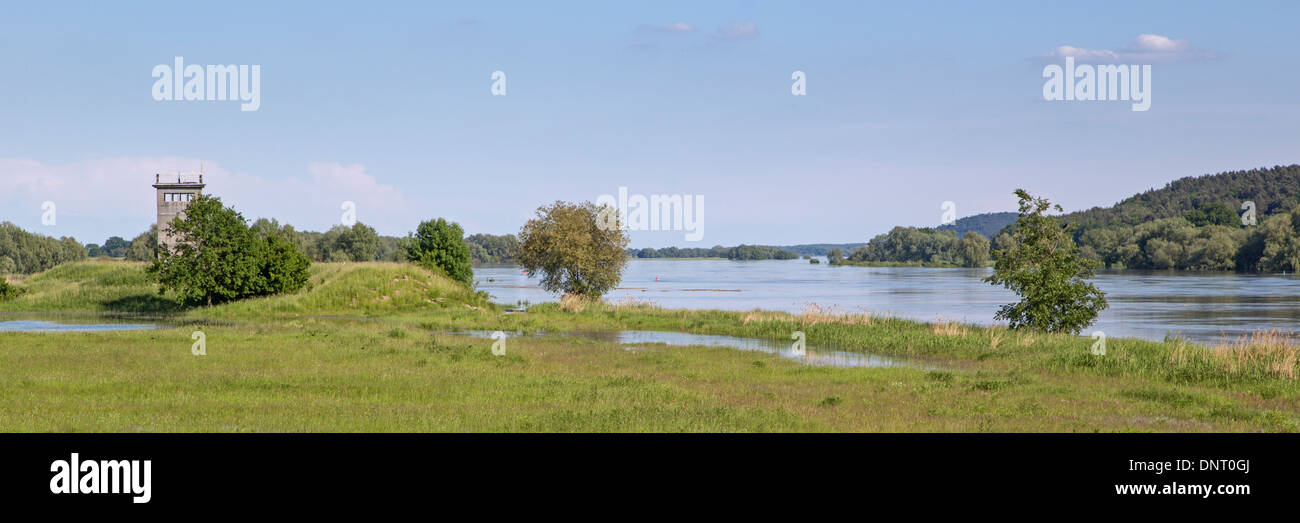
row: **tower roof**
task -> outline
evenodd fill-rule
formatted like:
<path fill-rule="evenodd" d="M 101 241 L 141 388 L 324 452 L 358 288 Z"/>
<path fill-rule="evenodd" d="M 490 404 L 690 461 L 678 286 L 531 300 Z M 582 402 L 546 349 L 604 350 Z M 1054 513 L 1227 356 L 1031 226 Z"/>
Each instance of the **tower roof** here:
<path fill-rule="evenodd" d="M 178 189 L 182 188 L 191 189 L 202 189 L 205 185 L 203 178 L 203 174 L 188 174 L 184 173 L 170 174 L 163 175 L 159 173 L 155 175 L 155 183 L 152 187 L 159 188 L 171 188 Z"/>

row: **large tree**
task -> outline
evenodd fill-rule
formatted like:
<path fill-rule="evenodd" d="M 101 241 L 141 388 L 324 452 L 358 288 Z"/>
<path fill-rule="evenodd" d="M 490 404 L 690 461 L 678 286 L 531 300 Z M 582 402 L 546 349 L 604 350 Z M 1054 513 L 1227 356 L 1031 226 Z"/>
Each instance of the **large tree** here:
<path fill-rule="evenodd" d="M 596 299 L 619 284 L 626 261 L 628 237 L 619 224 L 617 214 L 598 208 L 590 202 L 579 204 L 558 201 L 551 205 L 539 207 L 535 218 L 526 223 L 519 234 L 519 262 L 531 275 L 542 274 L 541 286 L 550 291 Z"/>
<path fill-rule="evenodd" d="M 439 219 L 422 222 L 411 237 L 407 247 L 407 257 L 410 261 L 430 269 L 441 271 L 451 278 L 471 286 L 473 281 L 470 252 L 464 240 L 463 229 L 456 223 L 439 218 Z"/>
<path fill-rule="evenodd" d="M 308 278 L 310 261 L 295 245 L 278 234 L 255 232 L 238 212 L 223 205 L 220 199 L 205 195 L 197 198 L 187 207 L 183 216 L 173 220 L 168 230 L 178 242 L 172 251 L 161 251 L 152 268 L 164 289 L 174 290 L 184 302 L 213 304 L 250 297 L 297 291 L 304 286 Z"/>
<path fill-rule="evenodd" d="M 1087 280 L 1091 278 L 1098 263 L 1082 258 L 1069 230 L 1059 219 L 1045 214 L 1053 207 L 1045 198 L 1035 198 L 1022 189 L 1017 189 L 1020 215 L 1013 234 L 1014 246 L 1007 250 L 998 252 L 993 275 L 985 278 L 986 282 L 1005 287 L 1022 297 L 1019 302 L 1002 306 L 994 318 L 1008 321 L 1012 329 L 1028 328 L 1048 332 L 1063 332 L 1076 333 L 1092 323 L 1107 304 L 1104 294 Z M 1060 206 L 1053 206 L 1059 213 Z"/>

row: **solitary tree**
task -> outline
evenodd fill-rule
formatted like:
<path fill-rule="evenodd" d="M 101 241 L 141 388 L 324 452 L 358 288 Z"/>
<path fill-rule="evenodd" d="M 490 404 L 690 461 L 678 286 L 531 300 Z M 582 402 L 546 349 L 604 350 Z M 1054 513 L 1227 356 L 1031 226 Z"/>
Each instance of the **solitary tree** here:
<path fill-rule="evenodd" d="M 1005 305 L 996 313 L 995 319 L 1008 320 L 1012 329 L 1028 328 L 1048 332 L 1063 332 L 1076 333 L 1092 323 L 1107 304 L 1104 294 L 1088 281 L 1099 263 L 1081 258 L 1067 227 L 1056 218 L 1044 214 L 1053 206 L 1045 198 L 1035 198 L 1022 189 L 1018 189 L 1020 215 L 1014 235 L 1014 246 L 1007 250 L 998 252 L 993 274 L 983 281 L 1005 287 L 1022 297 L 1018 303 Z"/>
<path fill-rule="evenodd" d="M 469 249 L 464 240 L 463 230 L 458 224 L 439 218 L 435 220 L 421 222 L 407 247 L 409 260 L 424 267 L 441 271 L 454 280 L 470 285 L 474 282 Z"/>
<path fill-rule="evenodd" d="M 618 216 L 608 208 L 598 208 L 590 202 L 579 204 L 558 201 L 551 205 L 538 207 L 537 217 L 525 223 L 519 234 L 519 262 L 531 276 L 542 273 L 541 286 L 547 290 L 587 298 L 598 298 L 618 284 L 626 262 L 629 238 L 620 225 Z"/>

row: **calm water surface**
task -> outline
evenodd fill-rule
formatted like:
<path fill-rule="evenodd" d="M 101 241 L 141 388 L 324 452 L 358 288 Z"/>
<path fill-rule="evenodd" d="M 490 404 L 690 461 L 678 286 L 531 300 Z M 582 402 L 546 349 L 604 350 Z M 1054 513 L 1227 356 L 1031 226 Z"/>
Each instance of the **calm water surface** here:
<path fill-rule="evenodd" d="M 106 324 L 79 324 L 57 323 L 45 321 L 24 320 L 16 321 L 0 321 L 0 332 L 90 332 L 136 330 L 149 330 L 159 328 L 159 325 L 143 324 L 110 323 Z"/>
<path fill-rule="evenodd" d="M 936 368 L 917 359 L 882 356 L 857 352 L 849 352 L 806 346 L 802 353 L 795 352 L 790 342 L 718 335 L 706 335 L 676 332 L 656 331 L 587 331 L 589 332 L 536 333 L 532 336 L 581 337 L 609 343 L 616 343 L 631 348 L 647 344 L 662 344 L 676 346 L 697 346 L 726 347 L 740 350 L 773 354 L 809 365 L 842 367 L 846 368 L 865 367 L 879 368 L 886 367 L 907 367 L 929 369 Z M 464 331 L 445 333 L 491 338 L 492 331 Z M 510 338 L 524 335 L 518 332 L 506 333 Z"/>
<path fill-rule="evenodd" d="M 999 306 L 1014 301 L 1014 294 L 980 281 L 991 269 L 832 267 L 825 263 L 814 265 L 805 260 L 730 261 L 726 260 L 634 260 L 628 263 L 620 288 L 606 295 L 609 301 L 632 299 L 651 302 L 669 308 L 740 310 L 761 309 L 800 312 L 808 303 L 835 307 L 846 312 L 870 312 L 927 321 L 939 318 L 990 325 Z M 1170 334 L 1200 341 L 1214 342 L 1260 330 L 1278 329 L 1289 332 L 1300 328 L 1300 280 L 1292 276 L 1109 271 L 1099 273 L 1094 283 L 1107 294 L 1110 307 L 1088 331 L 1101 330 L 1109 336 L 1128 336 L 1159 340 Z M 539 303 L 558 299 L 537 286 L 537 279 L 527 278 L 517 266 L 476 266 L 474 279 L 501 304 L 521 302 Z"/>

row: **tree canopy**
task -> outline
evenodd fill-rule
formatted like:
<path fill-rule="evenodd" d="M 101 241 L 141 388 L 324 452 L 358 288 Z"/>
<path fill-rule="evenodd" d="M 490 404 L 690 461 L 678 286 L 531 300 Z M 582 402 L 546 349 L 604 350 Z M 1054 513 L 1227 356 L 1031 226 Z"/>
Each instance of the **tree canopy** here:
<path fill-rule="evenodd" d="M 1069 233 L 1069 227 L 1046 213 L 1052 206 L 1047 199 L 1033 197 L 1021 188 L 1014 193 L 1020 198 L 1020 216 L 1013 236 L 1014 244 L 1008 251 L 998 251 L 993 274 L 985 278 L 986 282 L 1005 287 L 1021 297 L 1019 302 L 1002 306 L 994 319 L 1007 320 L 1013 329 L 1027 328 L 1047 332 L 1061 332 L 1076 333 L 1092 323 L 1107 304 L 1104 294 L 1089 281 L 1097 263 L 1080 257 L 1076 246 Z"/>
<path fill-rule="evenodd" d="M 23 274 L 30 274 L 47 270 L 64 262 L 84 260 L 87 256 L 85 247 L 70 237 L 54 238 L 26 231 L 9 222 L 2 222 L 0 226 L 0 274 L 16 273 Z"/>
<path fill-rule="evenodd" d="M 615 222 L 611 227 L 602 221 L 600 209 L 590 202 L 579 204 L 558 201 L 551 205 L 539 207 L 535 218 L 528 221 L 519 232 L 519 262 L 531 275 L 542 274 L 541 285 L 546 290 L 588 298 L 598 298 L 616 286 L 620 280 L 628 256 L 626 248 L 630 238 Z M 607 217 L 618 221 L 616 214 Z"/>
<path fill-rule="evenodd" d="M 409 244 L 407 256 L 409 260 L 424 267 L 441 271 L 451 278 L 469 285 L 473 285 L 473 275 L 469 248 L 464 241 L 463 229 L 456 223 L 440 218 L 420 223 Z"/>
<path fill-rule="evenodd" d="M 277 231 L 253 229 L 238 212 L 223 205 L 220 198 L 204 195 L 191 202 L 184 214 L 171 222 L 169 232 L 178 240 L 174 251 L 161 250 L 151 269 L 157 276 L 162 287 L 174 291 L 185 303 L 205 303 L 209 305 L 251 297 L 298 291 L 307 283 L 310 261 L 292 242 Z"/>

